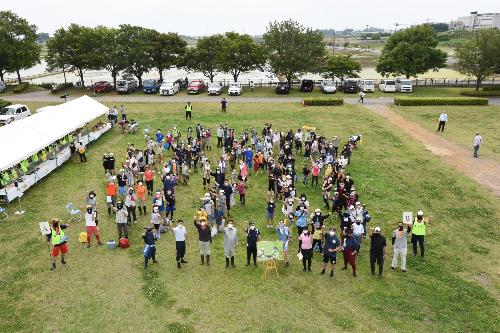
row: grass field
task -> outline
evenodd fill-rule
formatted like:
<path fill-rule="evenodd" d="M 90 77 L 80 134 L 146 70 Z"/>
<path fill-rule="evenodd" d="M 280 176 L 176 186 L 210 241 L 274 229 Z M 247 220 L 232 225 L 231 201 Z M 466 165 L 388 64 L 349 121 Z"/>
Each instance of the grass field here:
<path fill-rule="evenodd" d="M 265 198 L 267 179 L 264 175 L 250 176 L 246 206 L 231 210 L 241 235 L 235 270 L 225 270 L 220 235 L 212 243 L 212 266 L 199 266 L 198 245 L 191 219 L 197 208 L 198 199 L 204 192 L 199 174 L 193 174 L 189 186 L 178 186 L 176 218 L 187 220 L 188 238 L 187 263 L 181 271 L 175 267 L 173 235 L 162 236 L 158 244 L 157 256 L 160 262 L 145 273 L 143 267 L 141 232 L 149 218 L 142 217 L 131 229 L 131 249 L 110 251 L 96 246 L 87 249 L 77 241 L 82 224 L 73 224 L 69 230 L 70 253 L 66 267 L 59 265 L 56 273 L 51 273 L 45 240 L 39 233 L 38 222 L 57 216 L 66 218 L 64 206 L 69 201 L 82 206 L 89 190 L 97 191 L 101 233 L 104 240 L 116 238 L 116 226 L 106 215 L 101 159 L 104 152 L 114 152 L 117 157 L 124 156 L 126 144 L 132 142 L 139 146 L 145 144 L 141 134 L 121 135 L 114 129 L 88 148 L 88 165 L 66 164 L 24 195 L 23 208 L 28 212 L 22 217 L 13 216 L 0 224 L 0 332 L 37 332 L 41 331 L 80 332 L 133 331 L 175 332 L 493 332 L 498 331 L 499 299 L 499 229 L 500 205 L 498 200 L 470 180 L 450 169 L 396 129 L 359 106 L 301 108 L 295 104 L 234 104 L 224 116 L 218 114 L 218 104 L 196 104 L 193 124 L 199 122 L 212 128 L 224 121 L 238 130 L 252 126 L 260 129 L 267 121 L 284 130 L 307 124 L 318 127 L 319 132 L 328 136 L 339 135 L 344 139 L 354 133 L 363 133 L 363 142 L 355 152 L 349 169 L 363 202 L 373 217 L 371 226 L 380 225 L 387 240 L 404 211 L 421 209 L 434 219 L 426 237 L 427 253 L 425 260 L 408 256 L 408 273 L 390 272 L 387 261 L 384 279 L 369 276 L 368 241 L 363 244 L 358 263 L 358 279 L 337 267 L 335 278 L 319 276 L 320 258 L 316 253 L 313 260 L 313 273 L 304 273 L 294 254 L 297 244 L 295 238 L 291 246 L 292 261 L 289 269 L 279 266 L 280 278 L 263 279 L 262 268 L 244 267 L 244 220 L 255 220 L 265 240 L 274 240 L 275 234 L 264 227 Z M 128 115 L 154 128 L 187 127 L 180 104 L 141 104 L 127 103 Z M 322 207 L 321 189 L 298 186 L 298 192 L 306 192 L 313 208 Z M 32 110 L 41 107 L 41 103 L 27 103 Z M 18 206 L 13 204 L 7 208 L 10 215 Z M 326 223 L 338 225 L 338 221 L 331 218 Z M 388 262 L 393 250 L 388 249 Z M 302 160 L 296 168 L 301 170 Z"/>
<path fill-rule="evenodd" d="M 435 131 L 437 128 L 439 116 L 443 110 L 448 114 L 449 120 L 442 135 L 449 140 L 454 141 L 471 150 L 474 136 L 478 130 L 483 138 L 483 143 L 480 149 L 480 154 L 500 160 L 500 127 L 498 121 L 500 113 L 500 107 L 496 106 L 478 107 L 480 106 L 458 107 L 449 106 L 447 107 L 399 107 L 393 106 L 393 109 L 403 116 L 413 121 L 417 122 L 429 130 Z"/>

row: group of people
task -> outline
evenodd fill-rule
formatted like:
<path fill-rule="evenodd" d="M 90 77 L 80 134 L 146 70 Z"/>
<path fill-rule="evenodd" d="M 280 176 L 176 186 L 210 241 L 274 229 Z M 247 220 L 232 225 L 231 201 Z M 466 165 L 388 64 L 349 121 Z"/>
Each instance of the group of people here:
<path fill-rule="evenodd" d="M 165 131 L 158 129 L 153 138 L 148 139 L 144 150 L 128 144 L 125 157 L 116 173 L 114 155 L 110 153 L 103 155 L 103 166 L 106 179 L 105 191 L 108 216 L 114 216 L 119 239 L 129 239 L 129 227 L 138 223 L 137 212 L 148 220 L 142 236 L 144 241 L 144 268 L 148 267 L 149 259 L 158 262 L 156 248 L 162 234 L 171 231 L 176 241 L 176 264 L 179 269 L 186 263 L 186 244 L 188 231 L 182 218 L 175 219 L 177 186 L 189 185 L 190 174 L 196 173 L 201 176 L 201 184 L 207 192 L 199 200 L 199 207 L 193 219 L 199 243 L 200 265 L 211 265 L 211 242 L 222 234 L 226 268 L 235 268 L 235 258 L 238 245 L 238 234 L 235 220 L 231 215 L 231 208 L 237 205 L 234 195 L 239 195 L 239 203 L 243 206 L 247 204 L 245 197 L 251 175 L 265 174 L 268 181 L 266 200 L 266 229 L 275 231 L 275 239 L 281 242 L 286 268 L 290 264 L 289 250 L 296 227 L 298 256 L 305 272 L 311 272 L 313 253 L 317 251 L 322 258 L 321 274 L 325 274 L 326 268 L 330 263 L 330 276 L 334 275 L 337 253 L 342 252 L 344 269 L 351 265 L 353 276 L 356 276 L 356 259 L 368 234 L 371 239 L 369 254 L 372 275 L 377 264 L 382 275 L 386 242 L 380 227 L 367 228 L 371 218 L 361 201 L 352 177 L 347 171 L 353 152 L 362 139 L 361 135 L 352 135 L 343 145 L 337 136 L 330 139 L 320 135 L 312 128 L 307 128 L 282 132 L 274 129 L 272 124 L 266 124 L 259 132 L 255 128 L 245 129 L 239 134 L 226 124 L 220 124 L 216 130 L 218 154 L 209 158 L 208 153 L 211 149 L 211 131 L 198 123 L 193 130 L 190 126 L 183 134 L 176 126 Z M 416 255 L 418 243 L 423 257 L 426 220 L 419 211 L 412 226 L 400 224 L 391 236 L 395 254 L 390 268 L 395 269 L 401 257 L 401 271 L 406 272 L 406 247 L 408 234 L 412 233 L 413 250 Z M 261 233 L 254 221 L 240 223 L 246 235 L 246 265 L 257 264 L 257 244 L 261 239 Z M 101 244 L 98 228 L 96 193 L 92 191 L 88 194 L 85 216 L 87 235 L 87 246 L 91 247 L 91 236 L 95 235 L 97 242 Z M 327 213 L 323 213 L 320 208 L 312 209 L 306 195 L 299 190 L 300 182 L 303 188 L 308 186 L 319 187 Z M 48 240 L 64 254 L 67 250 L 63 231 L 67 226 L 53 223 Z M 277 205 L 281 205 L 278 222 L 274 222 Z M 303 165 L 301 182 L 297 170 L 299 163 Z M 57 257 L 59 251 L 53 251 L 53 258 Z"/>

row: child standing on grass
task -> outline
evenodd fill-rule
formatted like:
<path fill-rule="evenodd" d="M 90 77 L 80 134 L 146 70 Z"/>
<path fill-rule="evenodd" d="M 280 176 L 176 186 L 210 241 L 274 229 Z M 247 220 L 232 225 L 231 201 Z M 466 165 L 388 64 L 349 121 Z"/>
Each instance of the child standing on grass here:
<path fill-rule="evenodd" d="M 245 205 L 245 185 L 243 181 L 240 181 L 237 186 L 237 188 L 240 198 L 240 203 L 243 205 Z"/>

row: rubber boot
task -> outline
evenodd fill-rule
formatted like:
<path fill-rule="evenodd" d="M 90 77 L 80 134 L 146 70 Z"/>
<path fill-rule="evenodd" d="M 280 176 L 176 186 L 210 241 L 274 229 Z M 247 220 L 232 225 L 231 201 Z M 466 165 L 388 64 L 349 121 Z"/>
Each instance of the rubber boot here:
<path fill-rule="evenodd" d="M 204 255 L 200 255 L 200 260 L 201 258 L 200 262 L 200 265 L 204 265 Z"/>
<path fill-rule="evenodd" d="M 234 261 L 234 256 L 232 256 L 231 259 L 231 265 L 233 269 L 236 268 Z"/>
<path fill-rule="evenodd" d="M 206 259 L 207 266 L 210 265 L 210 255 L 208 255 L 207 254 Z"/>
<path fill-rule="evenodd" d="M 228 268 L 229 266 L 229 258 L 226 257 L 226 263 L 225 268 Z"/>

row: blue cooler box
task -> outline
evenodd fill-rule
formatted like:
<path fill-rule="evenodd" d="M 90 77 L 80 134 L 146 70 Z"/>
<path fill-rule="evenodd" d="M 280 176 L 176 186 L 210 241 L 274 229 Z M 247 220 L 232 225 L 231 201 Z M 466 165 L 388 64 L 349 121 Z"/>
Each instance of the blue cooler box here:
<path fill-rule="evenodd" d="M 111 250 L 115 249 L 116 248 L 116 244 L 115 240 L 111 240 L 107 242 L 107 248 Z"/>

